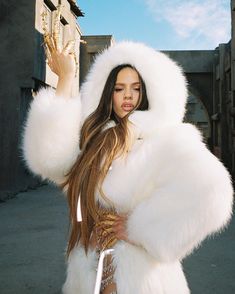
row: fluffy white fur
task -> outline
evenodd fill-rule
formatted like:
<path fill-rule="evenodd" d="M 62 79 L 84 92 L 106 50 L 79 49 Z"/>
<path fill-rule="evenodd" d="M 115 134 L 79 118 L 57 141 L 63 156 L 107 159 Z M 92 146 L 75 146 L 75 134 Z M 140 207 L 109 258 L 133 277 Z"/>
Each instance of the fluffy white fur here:
<path fill-rule="evenodd" d="M 119 158 L 114 161 L 103 185 L 104 192 L 115 204 L 118 212 L 129 214 L 127 229 L 129 238 L 140 246 L 134 246 L 120 241 L 115 247 L 114 262 L 116 266 L 115 276 L 119 294 L 186 294 L 190 292 L 180 263 L 182 259 L 193 251 L 208 235 L 221 230 L 228 222 L 231 217 L 232 208 L 233 190 L 229 173 L 218 159 L 211 154 L 203 142 L 200 132 L 192 125 L 182 123 L 187 96 L 186 81 L 181 69 L 165 55 L 141 44 L 123 42 L 106 49 L 96 60 L 81 90 L 82 113 L 78 98 L 70 100 L 54 97 L 52 90 L 41 90 L 32 104 L 24 134 L 24 154 L 29 167 L 36 173 L 57 182 L 61 181 L 78 154 L 79 127 L 84 120 L 97 106 L 107 77 L 112 68 L 119 64 L 130 63 L 139 71 L 146 84 L 150 107 L 149 111 L 136 111 L 128 117 L 132 123 L 131 130 L 134 136 L 143 138 L 135 143 L 126 160 Z M 63 294 L 91 294 L 94 286 L 97 257 L 94 251 L 86 256 L 83 249 L 78 246 L 72 252 L 68 261 L 67 279 L 63 288 Z M 97 192 L 97 198 L 104 206 L 108 206 Z"/>
<path fill-rule="evenodd" d="M 64 179 L 65 175 L 71 167 L 77 156 L 79 151 L 79 138 L 81 111 L 81 104 L 80 97 L 76 97 L 69 99 L 66 97 L 55 97 L 55 91 L 50 88 L 43 88 L 38 93 L 32 102 L 25 126 L 25 131 L 23 135 L 23 149 L 25 161 L 30 169 L 36 174 L 40 175 L 43 179 L 47 178 L 56 183 L 61 183 Z"/>

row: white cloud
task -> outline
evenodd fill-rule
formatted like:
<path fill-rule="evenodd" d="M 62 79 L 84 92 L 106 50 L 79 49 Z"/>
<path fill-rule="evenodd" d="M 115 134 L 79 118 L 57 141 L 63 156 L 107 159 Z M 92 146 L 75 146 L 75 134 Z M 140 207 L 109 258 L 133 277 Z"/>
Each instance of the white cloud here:
<path fill-rule="evenodd" d="M 219 43 L 228 42 L 231 37 L 231 19 L 229 5 L 230 0 L 156 0 L 145 0 L 148 8 L 151 12 L 157 22 L 164 20 L 168 22 L 177 35 L 179 39 L 190 42 L 192 45 L 200 42 L 212 48 L 217 46 Z"/>

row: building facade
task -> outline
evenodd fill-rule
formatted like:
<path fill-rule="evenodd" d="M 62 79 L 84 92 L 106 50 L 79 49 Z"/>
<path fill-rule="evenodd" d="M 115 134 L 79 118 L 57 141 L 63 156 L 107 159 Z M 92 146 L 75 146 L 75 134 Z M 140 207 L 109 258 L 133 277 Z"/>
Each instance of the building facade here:
<path fill-rule="evenodd" d="M 212 135 L 215 154 L 221 159 L 228 168 L 235 179 L 235 0 L 231 0 L 231 18 L 232 22 L 231 41 L 226 44 L 220 44 L 215 50 L 214 77 L 213 83 L 214 87 L 213 96 L 213 110 L 214 114 L 212 118 L 213 130 Z"/>
<path fill-rule="evenodd" d="M 219 44 L 215 50 L 199 51 L 167 51 L 166 53 L 182 66 L 185 72 L 189 85 L 189 96 L 185 121 L 193 123 L 199 127 L 203 131 L 204 135 L 205 141 L 212 152 L 223 162 L 230 172 L 234 181 L 235 177 L 235 0 L 231 0 L 231 19 L 232 23 L 231 40 L 226 44 Z"/>
<path fill-rule="evenodd" d="M 58 4 L 62 4 L 62 12 L 60 36 L 61 44 L 65 44 L 70 37 L 76 40 L 75 49 L 79 60 L 79 53 L 81 32 L 77 20 L 78 16 L 83 16 L 82 12 L 73 0 L 36 0 L 34 1 L 22 0 L 17 1 L 9 0 L 1 2 L 1 29 L 0 62 L 1 66 L 0 77 L 1 84 L 0 91 L 0 132 L 1 136 L 0 149 L 0 200 L 3 200 L 19 192 L 38 185 L 39 179 L 35 178 L 28 172 L 22 159 L 22 155 L 20 150 L 23 125 L 30 102 L 33 98 L 33 94 L 40 86 L 47 85 L 55 86 L 57 82 L 57 78 L 55 74 L 51 72 L 45 61 L 45 55 L 43 47 L 42 13 L 47 11 L 49 29 L 51 30 L 51 24 L 55 15 Z M 73 92 L 77 93 L 79 89 L 79 74 L 74 82 Z M 66 24 L 70 24 L 71 32 L 66 31 Z"/>
<path fill-rule="evenodd" d="M 184 120 L 185 122 L 189 122 L 194 124 L 201 129 L 204 135 L 205 141 L 210 149 L 213 150 L 213 145 L 211 133 L 212 127 L 210 118 L 213 114 L 213 73 L 215 53 L 214 50 L 193 50 L 189 51 L 165 51 L 165 53 L 175 60 L 178 64 L 182 66 L 188 82 L 188 87 L 189 93 L 186 111 L 186 114 Z"/>
<path fill-rule="evenodd" d="M 73 95 L 77 95 L 79 91 L 80 83 L 84 78 L 93 59 L 96 54 L 114 42 L 112 36 L 83 36 L 83 40 L 87 43 L 80 46 L 81 32 L 77 19 L 84 15 L 74 0 L 36 0 L 32 1 L 22 0 L 17 1 L 9 0 L 1 4 L 1 26 L 0 31 L 2 38 L 2 42 L 0 46 L 0 61 L 1 65 L 0 78 L 2 85 L 0 89 L 0 132 L 1 136 L 0 147 L 0 156 L 2 160 L 0 162 L 0 202 L 8 198 L 21 191 L 38 186 L 42 182 L 37 177 L 33 177 L 27 169 L 22 159 L 21 144 L 22 139 L 21 137 L 28 108 L 33 97 L 40 87 L 47 86 L 56 87 L 57 81 L 57 77 L 50 69 L 46 62 L 46 58 L 43 43 L 43 21 L 42 14 L 46 15 L 46 19 L 48 31 L 52 33 L 52 24 L 56 14 L 58 5 L 61 4 L 60 37 L 60 45 L 63 46 L 71 39 L 75 40 L 75 51 L 78 64 L 78 71 L 73 84 Z"/>

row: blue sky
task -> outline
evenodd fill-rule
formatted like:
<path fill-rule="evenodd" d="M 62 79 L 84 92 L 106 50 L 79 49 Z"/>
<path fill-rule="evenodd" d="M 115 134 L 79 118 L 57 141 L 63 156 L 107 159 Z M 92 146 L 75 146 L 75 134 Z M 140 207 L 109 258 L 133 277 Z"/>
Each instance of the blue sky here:
<path fill-rule="evenodd" d="M 131 40 L 143 42 L 159 50 L 186 50 L 213 49 L 220 43 L 226 43 L 230 40 L 231 32 L 230 0 L 77 0 L 77 4 L 85 14 L 85 17 L 80 17 L 79 22 L 83 35 L 104 35 L 109 34 L 113 35 L 116 41 L 125 40 Z"/>

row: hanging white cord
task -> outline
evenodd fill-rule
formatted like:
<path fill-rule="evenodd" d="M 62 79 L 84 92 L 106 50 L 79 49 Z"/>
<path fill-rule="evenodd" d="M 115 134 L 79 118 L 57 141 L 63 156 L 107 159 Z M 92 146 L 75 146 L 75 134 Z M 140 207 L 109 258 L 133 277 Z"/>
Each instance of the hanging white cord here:
<path fill-rule="evenodd" d="M 100 294 L 101 283 L 102 279 L 103 267 L 104 259 L 106 256 L 111 254 L 114 250 L 115 249 L 107 249 L 103 251 L 100 254 L 98 265 L 97 272 L 96 281 L 95 285 L 94 294 Z"/>

